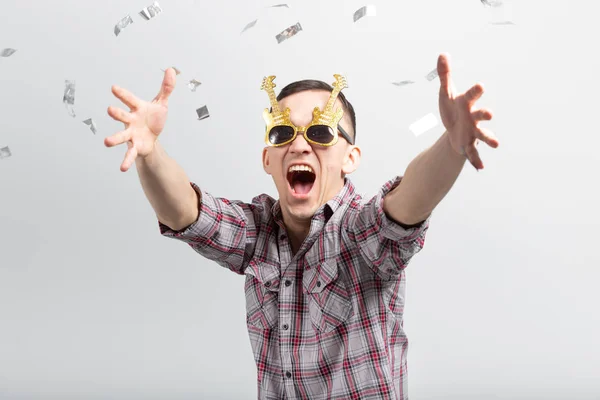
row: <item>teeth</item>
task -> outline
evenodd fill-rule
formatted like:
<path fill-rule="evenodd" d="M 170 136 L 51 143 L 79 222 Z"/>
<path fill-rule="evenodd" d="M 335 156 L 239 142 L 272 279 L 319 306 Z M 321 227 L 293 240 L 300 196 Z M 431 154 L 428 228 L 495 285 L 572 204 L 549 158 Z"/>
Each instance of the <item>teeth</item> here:
<path fill-rule="evenodd" d="M 315 173 L 314 172 L 310 166 L 304 165 L 294 165 L 289 168 L 288 172 L 301 171 L 307 171 L 313 173 Z"/>

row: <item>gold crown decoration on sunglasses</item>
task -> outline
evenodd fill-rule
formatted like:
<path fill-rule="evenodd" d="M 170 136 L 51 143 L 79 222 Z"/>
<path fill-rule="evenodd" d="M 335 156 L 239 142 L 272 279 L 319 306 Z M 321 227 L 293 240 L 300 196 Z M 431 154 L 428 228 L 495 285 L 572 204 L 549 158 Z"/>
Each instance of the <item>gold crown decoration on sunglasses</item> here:
<path fill-rule="evenodd" d="M 341 90 L 347 87 L 346 79 L 342 75 L 334 74 L 336 81 L 332 84 L 333 89 L 324 110 L 316 106 L 313 111 L 313 118 L 309 126 L 303 127 L 297 127 L 291 122 L 290 115 L 290 109 L 280 110 L 276 96 L 273 89 L 276 86 L 274 82 L 275 76 L 264 77 L 262 82 L 261 89 L 266 91 L 269 97 L 272 111 L 267 108 L 263 111 L 263 118 L 266 124 L 266 130 L 265 143 L 270 146 L 282 146 L 294 140 L 298 131 L 308 132 L 308 129 L 316 125 L 323 125 L 329 127 L 333 134 L 332 140 L 328 143 L 324 143 L 313 140 L 306 134 L 305 139 L 310 142 L 323 146 L 331 146 L 337 143 L 338 137 L 336 133 L 339 129 L 348 142 L 352 144 L 351 137 L 338 125 L 344 114 L 343 108 L 341 107 L 334 111 L 333 106 L 337 97 Z M 293 129 L 293 135 L 281 143 L 272 143 L 270 140 L 270 133 L 273 127 L 286 126 Z"/>

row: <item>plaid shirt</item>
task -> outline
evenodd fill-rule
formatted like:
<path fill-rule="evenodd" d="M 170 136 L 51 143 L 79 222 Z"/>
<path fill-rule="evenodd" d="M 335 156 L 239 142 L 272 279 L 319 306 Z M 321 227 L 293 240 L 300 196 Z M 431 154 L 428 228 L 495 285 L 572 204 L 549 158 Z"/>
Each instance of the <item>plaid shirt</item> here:
<path fill-rule="evenodd" d="M 279 202 L 265 194 L 254 197 L 251 204 L 214 197 L 193 183 L 192 187 L 201 194 L 199 219 L 193 224 L 179 233 L 159 222 L 160 234 L 185 242 L 201 255 L 245 277 L 247 326 L 257 368 L 258 399 L 407 399 L 407 338 L 403 329 L 403 317 L 405 290 L 405 268 L 413 256 L 422 249 L 430 218 L 417 226 L 406 229 L 387 217 L 383 210 L 383 197 L 399 184 L 402 177 L 397 177 L 386 183 L 370 201 L 363 203 L 347 177 L 341 192 L 316 211 L 312 219 L 309 233 L 298 252 L 293 255 L 286 233 Z"/>

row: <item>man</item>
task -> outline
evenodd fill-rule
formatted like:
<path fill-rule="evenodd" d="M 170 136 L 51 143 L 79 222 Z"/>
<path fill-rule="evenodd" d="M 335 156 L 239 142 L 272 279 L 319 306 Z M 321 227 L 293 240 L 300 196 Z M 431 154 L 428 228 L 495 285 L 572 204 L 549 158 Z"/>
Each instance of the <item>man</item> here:
<path fill-rule="evenodd" d="M 341 92 L 346 83 L 338 75 L 333 87 L 319 81 L 303 81 L 290 84 L 275 99 L 273 77 L 265 78 L 262 88 L 268 93 L 271 105 L 263 114 L 267 126 L 262 157 L 265 172 L 273 177 L 279 196 L 279 201 L 265 194 L 256 197 L 249 203 L 214 197 L 190 181 L 182 169 L 164 151 L 157 140 L 166 120 L 168 99 L 175 86 L 175 73 L 171 68 L 166 71 L 160 92 L 151 103 L 143 101 L 124 89 L 113 86 L 113 93 L 130 108 L 130 112 L 109 106 L 108 114 L 127 125 L 125 130 L 105 139 L 106 147 L 127 143 L 129 148 L 121 168 L 125 172 L 135 162 L 144 191 L 156 213 L 162 235 L 187 242 L 198 253 L 245 277 L 247 325 L 258 371 L 258 399 L 407 399 L 406 374 L 407 339 L 402 328 L 404 301 L 404 270 L 413 256 L 422 249 L 432 211 L 450 189 L 468 159 L 478 169 L 484 168 L 475 146 L 479 139 L 496 148 L 499 144 L 492 133 L 478 126 L 479 122 L 493 117 L 488 109 L 473 110 L 474 103 L 484 92 L 479 83 L 463 94 L 457 94 L 451 81 L 448 56 L 440 55 L 437 66 L 441 84 L 439 99 L 440 112 L 446 131 L 434 145 L 417 156 L 408 166 L 403 177 L 396 177 L 385 184 L 369 202 L 362 202 L 347 176 L 359 166 L 362 151 L 355 145 L 356 129 L 354 110 Z"/>

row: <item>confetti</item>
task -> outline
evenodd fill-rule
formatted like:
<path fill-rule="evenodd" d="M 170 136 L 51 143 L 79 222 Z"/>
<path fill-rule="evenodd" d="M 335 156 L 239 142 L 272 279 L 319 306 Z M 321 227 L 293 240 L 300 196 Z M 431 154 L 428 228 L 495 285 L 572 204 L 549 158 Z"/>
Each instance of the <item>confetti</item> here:
<path fill-rule="evenodd" d="M 410 80 L 403 80 L 405 81 L 393 82 L 391 83 L 394 85 L 399 86 L 403 86 L 415 83 L 414 81 Z"/>
<path fill-rule="evenodd" d="M 360 19 L 366 16 L 376 16 L 376 7 L 373 5 L 368 5 L 360 8 L 354 13 L 353 18 L 354 22 L 356 22 Z"/>
<path fill-rule="evenodd" d="M 8 57 L 15 53 L 18 50 L 10 48 L 4 48 L 0 54 L 1 57 Z"/>
<path fill-rule="evenodd" d="M 0 159 L 2 159 L 10 157 L 12 154 L 8 146 L 5 147 L 1 148 L 0 149 Z"/>
<path fill-rule="evenodd" d="M 177 75 L 178 75 L 182 72 L 179 69 L 173 66 L 170 68 L 173 68 L 175 70 L 176 74 Z M 166 72 L 166 70 L 162 70 L 161 68 L 161 71 Z"/>
<path fill-rule="evenodd" d="M 299 22 L 287 28 L 276 36 L 276 39 L 278 43 L 279 44 L 288 39 L 294 36 L 301 31 L 302 31 L 302 28 Z"/>
<path fill-rule="evenodd" d="M 114 28 L 114 32 L 115 36 L 118 36 L 123 29 L 129 25 L 133 23 L 133 21 L 130 15 L 127 15 L 127 16 L 123 18 L 116 24 Z"/>
<path fill-rule="evenodd" d="M 202 83 L 194 79 L 192 79 L 188 84 L 189 89 L 193 92 L 195 92 L 198 86 Z"/>
<path fill-rule="evenodd" d="M 437 126 L 438 124 L 437 118 L 431 113 L 429 113 L 409 126 L 409 130 L 416 136 L 418 136 L 433 128 Z"/>
<path fill-rule="evenodd" d="M 487 0 L 485 4 L 489 15 L 489 23 L 493 25 L 516 25 L 512 20 L 512 4 L 510 0 L 497 1 Z"/>
<path fill-rule="evenodd" d="M 434 69 L 425 76 L 425 77 L 428 81 L 432 81 L 439 76 L 438 75 L 437 67 Z"/>
<path fill-rule="evenodd" d="M 76 116 L 73 108 L 74 104 L 75 88 L 75 81 L 65 80 L 65 88 L 63 98 L 63 102 L 67 108 L 68 112 L 73 118 Z"/>
<path fill-rule="evenodd" d="M 257 18 L 256 20 L 252 21 L 245 26 L 241 33 L 243 33 L 247 30 L 255 26 L 258 20 Z"/>
<path fill-rule="evenodd" d="M 481 0 L 481 3 L 485 6 L 491 7 L 495 7 L 502 6 L 503 2 L 502 0 Z"/>
<path fill-rule="evenodd" d="M 97 133 L 97 128 L 95 122 L 91 119 L 93 118 L 90 118 L 83 121 L 83 123 L 84 123 L 89 126 L 90 126 L 91 131 L 95 134 Z"/>
<path fill-rule="evenodd" d="M 206 105 L 204 105 L 196 110 L 198 116 L 198 120 L 202 120 L 207 118 L 210 116 L 209 113 L 208 109 Z"/>
<path fill-rule="evenodd" d="M 149 20 L 157 15 L 162 12 L 162 10 L 157 1 L 153 1 L 155 2 L 151 5 L 142 9 L 139 13 L 145 20 Z"/>

